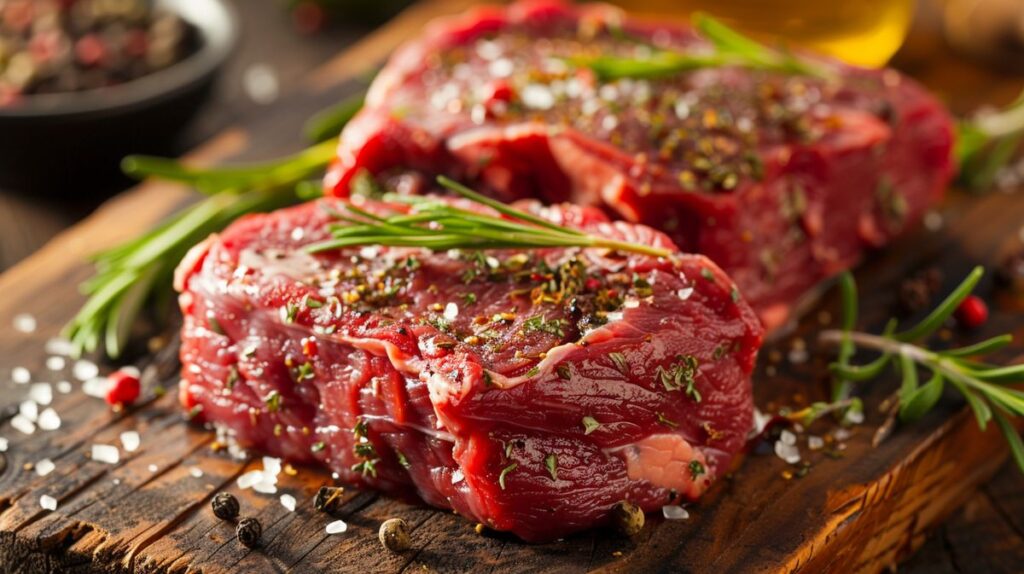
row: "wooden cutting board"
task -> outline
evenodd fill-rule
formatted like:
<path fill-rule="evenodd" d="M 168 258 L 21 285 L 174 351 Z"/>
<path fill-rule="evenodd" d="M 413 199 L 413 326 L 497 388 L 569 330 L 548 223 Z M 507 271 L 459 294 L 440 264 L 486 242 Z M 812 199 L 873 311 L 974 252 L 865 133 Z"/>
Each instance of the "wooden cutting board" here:
<path fill-rule="evenodd" d="M 90 253 L 138 234 L 193 198 L 188 189 L 152 182 L 124 194 L 0 278 L 0 376 L 4 379 L 0 401 L 0 435 L 10 441 L 0 460 L 0 562 L 8 572 L 314 572 L 483 571 L 580 572 L 602 569 L 619 572 L 878 572 L 907 556 L 923 542 L 925 533 L 952 512 L 1003 464 L 1007 447 L 994 429 L 982 434 L 963 405 L 949 398 L 921 424 L 899 430 L 879 448 L 871 447 L 871 437 L 884 418 L 877 407 L 893 390 L 891 383 L 866 385 L 867 423 L 854 429 L 837 459 L 802 447 L 810 471 L 803 474 L 770 453 L 754 453 L 690 512 L 688 521 L 666 521 L 653 515 L 641 535 L 632 540 L 599 530 L 547 545 L 525 545 L 506 535 L 476 534 L 472 524 L 453 514 L 349 488 L 339 517 L 350 525 L 347 534 L 328 536 L 323 528 L 333 519 L 313 510 L 312 496 L 330 477 L 315 469 L 299 468 L 294 476 L 282 474 L 277 496 L 239 491 L 234 480 L 247 470 L 262 467 L 258 457 L 240 462 L 215 449 L 213 434 L 185 423 L 175 399 L 177 361 L 172 331 L 164 349 L 139 360 L 146 385 L 145 399 L 127 413 L 115 414 L 77 388 L 69 394 L 56 393 L 52 405 L 63 421 L 60 430 L 23 435 L 8 424 L 29 389 L 8 380 L 13 367 L 26 367 L 40 380 L 75 379 L 46 369 L 44 345 L 82 302 L 75 288 L 91 271 L 83 259 Z M 914 271 L 934 264 L 943 270 L 948 290 L 976 263 L 994 265 L 1003 253 L 1019 244 L 1024 222 L 1024 195 L 994 193 L 976 197 L 955 194 L 942 209 L 942 229 L 912 234 L 865 263 L 857 275 L 864 295 L 864 321 L 875 328 L 891 313 L 898 281 Z M 315 111 L 359 88 L 357 79 L 432 16 L 462 10 L 467 0 L 437 0 L 418 5 L 320 70 L 297 95 L 285 101 L 259 123 L 225 133 L 193 154 L 196 162 L 272 157 L 300 147 L 299 125 Z M 836 314 L 835 297 L 825 297 L 795 334 L 765 348 L 755 381 L 758 406 L 767 411 L 782 405 L 798 406 L 825 395 L 824 353 L 815 353 L 814 334 Z M 909 58 L 911 70 L 931 85 L 964 95 L 954 103 L 965 106 L 984 100 L 1007 101 L 1008 86 L 979 82 L 970 66 L 919 67 Z M 211 515 L 208 501 L 219 491 L 233 492 L 264 527 L 263 548 L 250 551 L 235 541 L 233 527 Z M 1024 337 L 1021 305 L 994 295 L 989 279 L 979 289 L 993 304 L 993 317 L 972 339 L 1007 331 Z M 384 551 L 375 537 L 380 522 L 390 517 L 403 517 L 412 527 L 413 550 L 399 555 Z M 122 431 L 139 431 L 142 445 L 111 466 L 89 458 L 92 444 L 118 444 Z M 19 313 L 30 313 L 40 324 L 34 334 L 17 333 L 9 327 Z M 1005 493 L 1012 513 L 1024 514 L 1024 480 Z M 811 349 L 811 361 L 790 361 L 787 357 L 798 339 Z M 53 472 L 41 477 L 32 467 L 45 458 L 56 463 Z M 53 513 L 39 507 L 42 494 L 56 498 L 59 507 Z M 284 508 L 277 497 L 287 492 L 298 501 L 294 513 Z M 1013 360 L 1021 348 L 1000 358 Z M 158 397 L 158 385 L 170 391 Z"/>

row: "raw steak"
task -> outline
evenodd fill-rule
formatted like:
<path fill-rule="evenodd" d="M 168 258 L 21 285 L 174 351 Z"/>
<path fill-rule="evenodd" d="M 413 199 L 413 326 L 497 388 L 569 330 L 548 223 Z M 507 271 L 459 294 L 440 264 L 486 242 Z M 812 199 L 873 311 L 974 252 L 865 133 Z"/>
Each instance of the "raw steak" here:
<path fill-rule="evenodd" d="M 453 175 L 505 201 L 526 197 L 601 206 L 616 218 L 644 223 L 665 231 L 683 251 L 705 253 L 734 279 L 769 329 L 786 322 L 799 298 L 822 280 L 856 264 L 869 249 L 885 245 L 941 197 L 952 173 L 952 123 L 944 108 L 918 85 L 892 70 L 866 70 L 823 61 L 838 77 L 832 81 L 736 68 L 703 69 L 654 80 L 625 79 L 603 83 L 588 69 L 567 65 L 567 57 L 605 55 L 642 58 L 655 46 L 683 53 L 710 49 L 691 29 L 628 21 L 616 10 L 603 5 L 570 6 L 546 1 L 478 9 L 460 17 L 441 20 L 396 52 L 372 85 L 365 109 L 344 131 L 336 163 L 326 182 L 336 196 L 346 197 L 351 180 L 364 169 L 376 175 L 400 169 Z"/>
<path fill-rule="evenodd" d="M 342 209 L 343 200 L 323 200 L 265 215 L 249 216 L 195 248 L 179 268 L 176 283 L 184 316 L 181 356 L 183 363 L 182 401 L 199 419 L 228 429 L 240 445 L 298 462 L 322 464 L 348 481 L 395 493 L 417 493 L 427 502 L 531 541 L 548 540 L 608 522 L 610 507 L 625 498 L 650 511 L 670 502 L 695 499 L 729 468 L 752 426 L 751 371 L 762 334 L 758 320 L 726 275 L 704 256 L 680 255 L 667 259 L 576 249 L 432 253 L 418 249 L 373 247 L 310 255 L 303 246 L 327 238 L 332 215 Z M 673 248 L 667 236 L 643 226 L 610 221 L 595 208 L 541 207 L 531 202 L 539 214 L 559 223 L 634 242 Z M 407 210 L 408 206 L 357 199 L 362 207 L 376 213 Z"/>

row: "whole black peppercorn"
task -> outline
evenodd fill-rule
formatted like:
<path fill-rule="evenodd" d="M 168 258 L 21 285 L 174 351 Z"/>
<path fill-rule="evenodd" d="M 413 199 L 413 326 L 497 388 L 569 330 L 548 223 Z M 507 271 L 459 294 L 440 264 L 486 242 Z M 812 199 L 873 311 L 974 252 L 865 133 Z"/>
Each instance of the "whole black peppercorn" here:
<path fill-rule="evenodd" d="M 232 520 L 238 517 L 240 509 L 240 505 L 236 497 L 229 493 L 223 492 L 217 494 L 212 500 L 211 505 L 214 515 L 223 520 Z"/>
<path fill-rule="evenodd" d="M 262 528 L 260 522 L 255 518 L 248 517 L 241 520 L 238 524 L 236 530 L 236 535 L 239 542 L 249 548 L 253 548 L 259 545 L 260 540 L 262 533 Z"/>
<path fill-rule="evenodd" d="M 1024 295 L 1024 247 L 1011 253 L 1005 257 L 997 270 L 996 277 L 999 285 L 1011 293 L 1019 295 Z"/>
<path fill-rule="evenodd" d="M 613 525 L 617 531 L 627 536 L 633 536 L 637 534 L 643 529 L 645 522 L 645 516 L 643 511 L 636 505 L 628 501 L 624 500 L 616 504 L 612 509 L 611 516 Z"/>
<path fill-rule="evenodd" d="M 344 492 L 344 487 L 322 486 L 318 491 L 314 501 L 314 506 L 317 511 L 324 512 L 330 514 L 336 512 L 343 501 L 342 495 Z"/>
<path fill-rule="evenodd" d="M 936 268 L 928 268 L 906 279 L 900 284 L 898 293 L 900 310 L 909 315 L 931 307 L 933 299 L 941 287 L 942 281 L 942 273 Z"/>
<path fill-rule="evenodd" d="M 379 532 L 379 540 L 386 549 L 392 552 L 399 553 L 409 549 L 411 545 L 411 541 L 407 525 L 405 521 L 399 518 L 393 518 L 382 523 Z"/>

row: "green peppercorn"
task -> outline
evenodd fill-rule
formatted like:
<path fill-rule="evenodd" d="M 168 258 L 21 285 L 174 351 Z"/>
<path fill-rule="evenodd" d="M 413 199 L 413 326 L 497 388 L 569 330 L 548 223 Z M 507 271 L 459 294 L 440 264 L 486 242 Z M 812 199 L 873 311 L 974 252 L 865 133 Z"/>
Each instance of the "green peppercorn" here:
<path fill-rule="evenodd" d="M 636 505 L 628 501 L 624 500 L 614 506 L 611 513 L 612 523 L 617 531 L 627 536 L 634 536 L 640 532 L 643 528 L 645 523 L 645 516 L 642 510 Z"/>
<path fill-rule="evenodd" d="M 399 518 L 393 518 L 382 523 L 379 532 L 379 539 L 383 546 L 388 550 L 395 553 L 400 553 L 409 549 L 411 545 L 411 541 L 407 525 L 405 521 Z"/>
<path fill-rule="evenodd" d="M 236 529 L 236 535 L 239 542 L 249 548 L 254 548 L 259 545 L 262 534 L 262 527 L 258 519 L 250 517 L 240 520 Z"/>
<path fill-rule="evenodd" d="M 240 505 L 236 497 L 231 494 L 226 492 L 222 492 L 217 494 L 211 501 L 211 506 L 215 516 L 223 520 L 234 520 L 239 515 Z"/>
<path fill-rule="evenodd" d="M 314 501 L 314 506 L 317 511 L 323 512 L 331 514 L 337 511 L 343 501 L 342 497 L 344 487 L 322 486 L 318 491 Z"/>

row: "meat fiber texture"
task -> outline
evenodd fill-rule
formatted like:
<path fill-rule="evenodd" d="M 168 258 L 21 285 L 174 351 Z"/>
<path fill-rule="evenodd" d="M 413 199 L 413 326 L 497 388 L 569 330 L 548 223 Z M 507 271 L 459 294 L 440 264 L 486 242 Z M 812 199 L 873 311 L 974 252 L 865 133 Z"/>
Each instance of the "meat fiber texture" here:
<path fill-rule="evenodd" d="M 608 522 L 611 507 L 623 499 L 649 510 L 697 498 L 730 467 L 752 426 L 751 371 L 763 334 L 755 315 L 723 271 L 701 255 L 681 255 L 665 258 L 575 249 L 432 253 L 421 249 L 370 247 L 312 254 L 305 247 L 329 237 L 328 227 L 346 202 L 326 199 L 265 215 L 250 215 L 193 249 L 175 277 L 183 313 L 181 400 L 197 419 L 225 429 L 240 446 L 301 463 L 323 465 L 346 481 L 394 493 L 416 493 L 427 502 L 530 541 L 546 541 Z M 553 222 L 624 240 L 673 249 L 667 236 L 644 226 L 609 221 L 598 209 L 574 207 L 541 208 L 535 201 L 530 208 Z M 403 212 L 410 207 L 356 198 L 362 208 L 377 214 Z"/>
<path fill-rule="evenodd" d="M 692 29 L 632 21 L 606 5 L 572 6 L 544 1 L 478 9 L 458 17 L 439 20 L 394 54 L 372 85 L 364 109 L 344 131 L 336 162 L 325 183 L 335 196 L 345 197 L 354 178 L 365 170 L 375 175 L 403 170 L 453 176 L 503 200 L 529 198 L 598 206 L 619 219 L 647 224 L 666 232 L 683 251 L 706 254 L 731 276 L 769 329 L 785 324 L 800 298 L 824 279 L 856 264 L 868 250 L 885 245 L 941 198 L 953 172 L 951 119 L 941 105 L 916 83 L 891 70 L 866 70 L 819 59 L 837 76 L 830 80 L 729 67 L 697 70 L 661 78 L 600 81 L 589 68 L 570 65 L 568 58 L 607 55 L 643 59 L 657 49 L 691 53 L 711 49 Z"/>

